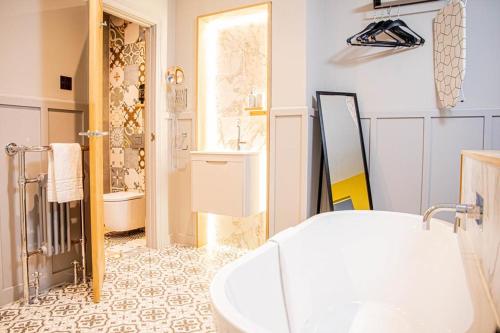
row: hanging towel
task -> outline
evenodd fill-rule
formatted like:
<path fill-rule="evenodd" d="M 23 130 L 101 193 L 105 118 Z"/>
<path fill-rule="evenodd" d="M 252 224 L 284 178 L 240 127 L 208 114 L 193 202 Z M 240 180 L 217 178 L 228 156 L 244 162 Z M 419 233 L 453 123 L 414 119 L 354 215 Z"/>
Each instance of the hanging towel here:
<path fill-rule="evenodd" d="M 61 203 L 79 200 L 83 199 L 82 164 L 81 160 L 82 156 L 81 147 L 79 143 L 55 143 L 51 145 L 51 149 L 48 153 L 48 163 L 47 198 L 48 202 L 56 202 Z"/>

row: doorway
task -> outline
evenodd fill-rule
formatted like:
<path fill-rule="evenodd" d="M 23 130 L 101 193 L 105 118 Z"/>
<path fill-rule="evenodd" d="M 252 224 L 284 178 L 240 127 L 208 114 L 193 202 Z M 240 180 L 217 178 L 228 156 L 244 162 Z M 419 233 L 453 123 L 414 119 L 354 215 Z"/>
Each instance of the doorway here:
<path fill-rule="evenodd" d="M 146 150 L 147 117 L 149 102 L 146 98 L 146 56 L 148 28 L 114 15 L 104 13 L 103 45 L 103 128 L 108 130 L 109 136 L 104 142 L 104 152 L 103 156 L 104 218 L 105 232 L 108 239 L 126 234 L 143 234 L 146 226 L 146 180 L 149 175 L 147 171 Z"/>

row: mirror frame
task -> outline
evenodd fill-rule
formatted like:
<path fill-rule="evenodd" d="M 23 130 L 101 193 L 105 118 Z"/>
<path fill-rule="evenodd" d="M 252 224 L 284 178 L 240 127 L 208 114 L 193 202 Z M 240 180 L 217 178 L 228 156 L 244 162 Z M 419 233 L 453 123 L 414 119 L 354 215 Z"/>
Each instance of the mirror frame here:
<path fill-rule="evenodd" d="M 334 211 L 333 194 L 332 194 L 330 170 L 328 160 L 326 137 L 324 122 L 323 112 L 321 104 L 321 96 L 340 96 L 351 97 L 354 99 L 355 109 L 359 134 L 363 163 L 365 174 L 365 179 L 367 188 L 370 211 L 373 209 L 372 197 L 365 149 L 363 136 L 359 112 L 358 102 L 356 93 L 321 91 L 316 91 L 316 99 L 320 123 L 322 147 L 322 162 L 320 168 L 320 177 L 318 205 L 321 200 L 321 196 L 323 183 L 323 171 L 325 172 L 327 185 L 328 185 L 327 191 L 330 211 Z"/>

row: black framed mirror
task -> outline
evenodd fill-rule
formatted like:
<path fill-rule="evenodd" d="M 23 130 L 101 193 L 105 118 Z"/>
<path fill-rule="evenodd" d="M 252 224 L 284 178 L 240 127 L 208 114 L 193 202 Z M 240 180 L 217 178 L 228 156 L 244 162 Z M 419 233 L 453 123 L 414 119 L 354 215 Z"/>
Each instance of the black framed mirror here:
<path fill-rule="evenodd" d="M 321 185 L 326 183 L 330 211 L 355 209 L 359 210 L 369 210 L 373 209 L 366 155 L 356 93 L 317 91 L 316 95 L 319 114 L 322 142 L 322 170 L 321 175 L 325 175 L 326 180 L 320 179 L 320 196 L 322 191 Z"/>

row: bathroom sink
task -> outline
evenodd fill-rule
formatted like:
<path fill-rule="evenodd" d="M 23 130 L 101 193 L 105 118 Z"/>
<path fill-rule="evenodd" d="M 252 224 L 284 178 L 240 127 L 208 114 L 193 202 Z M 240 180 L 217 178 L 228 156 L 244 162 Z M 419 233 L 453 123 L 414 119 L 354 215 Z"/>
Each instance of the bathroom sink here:
<path fill-rule="evenodd" d="M 235 217 L 245 217 L 259 213 L 260 208 L 259 191 L 260 152 L 250 151 L 191 151 L 191 158 L 192 211 L 217 214 Z"/>

